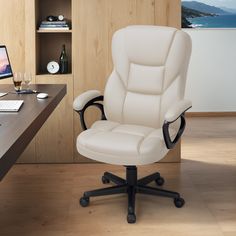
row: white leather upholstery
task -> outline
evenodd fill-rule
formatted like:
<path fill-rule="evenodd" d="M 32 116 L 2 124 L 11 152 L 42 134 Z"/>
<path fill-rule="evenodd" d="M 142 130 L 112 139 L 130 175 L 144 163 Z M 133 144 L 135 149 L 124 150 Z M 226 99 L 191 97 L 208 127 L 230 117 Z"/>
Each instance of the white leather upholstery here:
<path fill-rule="evenodd" d="M 82 110 L 86 104 L 88 102 L 92 99 L 102 95 L 100 91 L 96 90 L 90 90 L 88 91 L 87 91 L 76 97 L 73 103 L 73 109 L 77 111 Z"/>
<path fill-rule="evenodd" d="M 163 158 L 168 151 L 163 141 L 162 126 L 165 118 L 169 120 L 174 119 L 181 109 L 186 107 L 185 103 L 169 110 L 173 103 L 183 100 L 186 80 L 186 75 L 191 49 L 191 41 L 189 37 L 185 32 L 169 27 L 147 26 L 129 26 L 116 32 L 113 37 L 112 42 L 112 55 L 114 64 L 114 68 L 109 78 L 105 89 L 104 98 L 104 110 L 108 121 L 101 121 L 95 122 L 91 129 L 85 131 L 80 134 L 77 140 L 77 149 L 83 155 L 89 158 L 103 162 L 114 164 L 127 165 L 139 165 L 153 163 Z M 178 120 L 172 127 L 171 134 L 174 135 L 175 129 L 179 124 Z"/>
<path fill-rule="evenodd" d="M 81 154 L 90 158 L 91 159 L 103 162 L 112 164 L 133 165 L 141 165 L 146 164 L 153 163 L 154 160 L 157 161 L 163 158 L 168 151 L 165 145 L 163 138 L 162 129 L 156 129 L 149 127 L 133 125 L 120 124 L 116 122 L 108 121 L 96 121 L 91 128 L 83 132 L 78 136 L 77 143 L 77 148 Z M 174 130 L 170 130 L 173 137 Z"/>
<path fill-rule="evenodd" d="M 163 123 L 165 114 L 173 102 L 184 99 L 184 94 L 186 78 L 186 74 L 191 50 L 191 41 L 189 37 L 185 32 L 169 27 L 147 26 L 131 26 L 124 29 L 119 30 L 114 34 L 112 42 L 112 53 L 114 65 L 114 69 L 106 85 L 104 96 L 104 106 L 106 117 L 110 120 L 122 123 L 149 126 L 155 128 L 160 128 Z"/>
<path fill-rule="evenodd" d="M 176 120 L 181 114 L 190 108 L 191 108 L 192 104 L 193 103 L 189 100 L 184 99 L 174 103 L 168 110 L 164 117 L 165 121 L 172 122 Z"/>

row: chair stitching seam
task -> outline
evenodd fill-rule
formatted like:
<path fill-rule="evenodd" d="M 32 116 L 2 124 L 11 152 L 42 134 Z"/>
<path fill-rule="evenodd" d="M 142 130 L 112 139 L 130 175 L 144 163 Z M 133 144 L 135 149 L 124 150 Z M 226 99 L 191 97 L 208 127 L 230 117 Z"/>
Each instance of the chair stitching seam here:
<path fill-rule="evenodd" d="M 168 60 L 172 45 L 173 45 L 174 40 L 176 36 L 176 32 L 177 34 L 178 30 L 176 30 L 173 35 L 168 49 L 167 56 L 165 60 L 164 65 L 165 67 L 167 60 Z"/>
<path fill-rule="evenodd" d="M 131 64 L 128 58 L 129 64 L 129 68 L 128 73 L 127 77 L 128 75 L 127 82 L 127 87 L 125 89 L 125 95 L 122 108 L 122 123 L 124 123 L 124 107 L 127 96 L 128 91 L 128 87 L 130 72 L 130 66 Z"/>
<path fill-rule="evenodd" d="M 138 154 L 140 154 L 140 149 L 143 142 L 153 131 L 154 130 L 151 131 L 139 141 L 137 148 Z"/>

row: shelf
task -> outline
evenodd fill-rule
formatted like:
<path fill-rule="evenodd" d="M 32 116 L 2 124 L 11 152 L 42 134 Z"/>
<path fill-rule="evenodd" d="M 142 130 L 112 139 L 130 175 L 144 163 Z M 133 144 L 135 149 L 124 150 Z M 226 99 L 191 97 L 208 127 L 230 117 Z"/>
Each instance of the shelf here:
<path fill-rule="evenodd" d="M 36 77 L 39 78 L 43 78 L 47 77 L 50 78 L 55 77 L 70 78 L 73 76 L 71 73 L 65 74 L 52 74 L 46 73 L 44 74 L 37 74 Z"/>
<path fill-rule="evenodd" d="M 40 83 L 53 84 L 71 84 L 73 80 L 73 75 L 71 74 L 40 74 L 41 75 L 36 75 L 36 83 Z"/>
<path fill-rule="evenodd" d="M 59 62 L 60 55 L 62 50 L 62 45 L 66 45 L 66 52 L 68 59 L 68 71 L 71 75 L 72 71 L 72 29 L 58 28 L 47 28 L 39 29 L 41 22 L 46 20 L 49 15 L 57 16 L 60 15 L 64 15 L 65 19 L 71 27 L 72 23 L 72 0 L 35 0 L 35 7 L 36 7 L 35 11 L 36 35 L 36 75 L 41 75 L 45 76 L 46 75 L 51 77 L 54 76 L 47 73 L 47 64 L 51 61 L 55 61 Z M 58 78 L 62 75 L 57 75 Z"/>
<path fill-rule="evenodd" d="M 65 19 L 69 20 L 69 22 L 71 21 L 72 17 L 72 0 L 35 0 L 36 12 L 36 25 L 38 26 L 40 25 L 42 21 L 46 20 L 47 16 L 51 15 L 56 16 L 60 15 L 64 15 Z"/>
<path fill-rule="evenodd" d="M 37 30 L 37 33 L 72 33 L 72 30 L 58 30 L 54 29 L 56 30 Z"/>
<path fill-rule="evenodd" d="M 72 43 L 72 34 L 68 33 L 65 33 L 60 31 L 60 32 L 50 34 L 50 32 L 46 33 L 38 33 L 36 36 L 36 74 L 47 74 L 47 64 L 51 61 L 55 61 L 59 62 L 59 60 L 62 48 L 62 45 L 65 44 L 69 67 L 69 73 L 72 73 L 72 51 L 71 47 Z"/>

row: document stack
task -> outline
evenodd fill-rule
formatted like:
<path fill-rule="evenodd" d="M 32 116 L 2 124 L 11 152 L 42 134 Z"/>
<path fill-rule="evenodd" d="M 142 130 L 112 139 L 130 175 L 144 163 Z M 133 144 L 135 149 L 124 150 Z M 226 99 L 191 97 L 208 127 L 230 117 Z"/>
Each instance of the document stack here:
<path fill-rule="evenodd" d="M 65 21 L 42 21 L 40 25 L 39 30 L 68 30 L 70 29 L 67 21 L 63 20 Z"/>

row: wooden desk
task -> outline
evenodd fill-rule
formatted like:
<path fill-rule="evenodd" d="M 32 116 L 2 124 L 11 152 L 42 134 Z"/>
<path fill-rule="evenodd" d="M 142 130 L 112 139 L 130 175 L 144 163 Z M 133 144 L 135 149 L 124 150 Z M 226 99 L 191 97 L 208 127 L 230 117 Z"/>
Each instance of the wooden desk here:
<path fill-rule="evenodd" d="M 0 112 L 0 181 L 5 175 L 18 158 L 50 115 L 65 95 L 66 93 L 66 85 L 33 85 L 30 87 L 38 91 L 45 92 L 49 94 L 49 98 L 40 100 L 36 98 L 36 94 L 24 94 L 20 95 L 12 93 L 0 98 L 0 100 L 15 100 L 17 99 L 25 101 L 19 112 L 5 113 L 7 112 Z M 0 92 L 14 92 L 13 85 L 0 85 Z"/>

